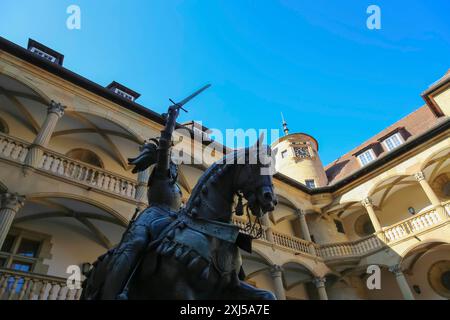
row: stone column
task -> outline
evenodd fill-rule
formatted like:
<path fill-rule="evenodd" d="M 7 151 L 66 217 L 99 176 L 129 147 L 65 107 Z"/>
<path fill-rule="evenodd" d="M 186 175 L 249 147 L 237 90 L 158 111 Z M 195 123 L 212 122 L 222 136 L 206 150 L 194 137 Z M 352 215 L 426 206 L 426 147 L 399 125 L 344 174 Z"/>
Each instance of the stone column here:
<path fill-rule="evenodd" d="M 273 265 L 271 269 L 270 270 L 271 275 L 274 282 L 275 292 L 275 294 L 278 300 L 286 300 L 286 297 L 282 279 L 282 267 L 278 265 Z"/>
<path fill-rule="evenodd" d="M 266 227 L 265 232 L 267 240 L 271 243 L 274 243 L 274 240 L 272 230 L 270 226 L 270 222 L 269 218 L 267 214 L 264 214 L 261 218 L 261 220 L 262 224 Z"/>
<path fill-rule="evenodd" d="M 298 215 L 301 231 L 303 236 L 305 240 L 311 243 L 309 247 L 309 250 L 312 255 L 316 255 L 316 253 L 313 243 L 312 245 L 312 240 L 310 234 L 309 227 L 308 227 L 304 211 L 300 209 L 297 209 L 296 211 L 297 217 Z"/>
<path fill-rule="evenodd" d="M 322 300 L 328 300 L 328 297 L 325 286 L 326 279 L 324 278 L 317 277 L 312 280 L 313 283 L 316 287 L 318 291 L 319 299 Z"/>
<path fill-rule="evenodd" d="M 425 180 L 425 176 L 423 172 L 419 172 L 415 174 L 414 175 L 415 179 L 418 181 L 431 203 L 431 204 L 436 206 L 441 204 L 440 200 L 438 198 L 426 179 Z"/>
<path fill-rule="evenodd" d="M 408 284 L 408 283 L 403 273 L 399 264 L 389 267 L 389 271 L 393 273 L 394 273 L 398 285 L 403 296 L 405 300 L 415 300 L 414 295 Z"/>
<path fill-rule="evenodd" d="M 47 116 L 44 122 L 29 151 L 25 160 L 25 164 L 31 167 L 36 168 L 42 156 L 42 147 L 47 147 L 55 128 L 58 121 L 63 115 L 66 107 L 52 100 L 48 108 L 47 112 Z"/>
<path fill-rule="evenodd" d="M 361 204 L 365 207 L 370 219 L 373 226 L 376 232 L 382 231 L 381 230 L 382 228 L 377 216 L 376 216 L 373 205 L 372 199 L 369 197 L 368 197 L 363 200 L 362 200 Z"/>
<path fill-rule="evenodd" d="M 0 248 L 2 247 L 5 239 L 9 231 L 14 219 L 17 212 L 23 206 L 25 198 L 15 193 L 5 193 L 0 195 L 1 204 L 0 211 Z"/>

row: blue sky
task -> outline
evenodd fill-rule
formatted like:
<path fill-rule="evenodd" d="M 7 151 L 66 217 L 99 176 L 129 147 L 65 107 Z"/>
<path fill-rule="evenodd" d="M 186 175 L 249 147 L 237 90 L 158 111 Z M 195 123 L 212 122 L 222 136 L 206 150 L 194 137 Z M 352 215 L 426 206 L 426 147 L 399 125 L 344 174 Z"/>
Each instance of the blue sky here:
<path fill-rule="evenodd" d="M 111 1 L 73 0 L 9 1 L 3 0 L 0 13 L 0 35 L 25 47 L 30 37 L 64 54 L 66 67 L 102 85 L 107 85 L 114 79 L 141 93 L 138 102 L 161 113 L 168 107 L 168 98 L 180 99 L 204 84 L 211 83 L 212 87 L 188 105 L 189 113 L 180 115 L 180 121 L 202 120 L 204 125 L 213 128 L 281 128 L 280 111 L 287 118 L 291 132 L 305 132 L 312 135 L 319 141 L 321 159 L 327 164 L 355 147 L 384 128 L 423 105 L 420 94 L 450 68 L 450 2 L 446 0 L 420 1 L 351 0 L 343 1 L 324 0 L 268 1 L 230 0 L 226 1 L 200 0 L 145 0 Z M 373 3 L 381 8 L 382 30 L 370 30 L 366 27 L 367 7 Z M 66 7 L 76 3 L 81 9 L 81 30 L 66 29 Z"/>

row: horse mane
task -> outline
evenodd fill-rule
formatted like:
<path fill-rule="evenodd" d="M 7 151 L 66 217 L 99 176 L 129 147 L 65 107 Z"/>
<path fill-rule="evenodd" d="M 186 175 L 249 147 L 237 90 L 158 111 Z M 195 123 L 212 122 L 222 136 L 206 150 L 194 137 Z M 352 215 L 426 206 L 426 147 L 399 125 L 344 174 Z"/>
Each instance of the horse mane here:
<path fill-rule="evenodd" d="M 227 168 L 231 165 L 235 163 L 235 161 L 241 153 L 241 150 L 235 150 L 225 155 L 222 159 L 215 162 L 204 172 L 197 182 L 193 189 L 185 208 L 188 212 L 192 209 L 195 199 L 201 196 L 201 192 L 202 188 L 206 185 L 209 180 L 218 178 L 226 171 L 225 168 Z"/>

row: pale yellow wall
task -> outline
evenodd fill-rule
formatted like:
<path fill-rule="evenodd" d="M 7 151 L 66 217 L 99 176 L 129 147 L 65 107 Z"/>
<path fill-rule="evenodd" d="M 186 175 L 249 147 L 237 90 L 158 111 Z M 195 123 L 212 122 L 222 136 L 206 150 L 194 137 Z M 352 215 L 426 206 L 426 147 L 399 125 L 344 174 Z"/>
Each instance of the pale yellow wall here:
<path fill-rule="evenodd" d="M 408 208 L 411 207 L 415 208 L 417 214 L 423 209 L 431 205 L 428 199 L 418 183 L 417 185 L 406 187 L 394 193 L 387 198 L 381 209 L 376 211 L 376 213 L 382 226 L 388 226 L 411 217 L 412 215 L 408 213 Z"/>
<path fill-rule="evenodd" d="M 306 179 L 314 179 L 315 181 L 316 187 L 324 186 L 327 184 L 327 180 L 325 172 L 317 150 L 312 147 L 314 153 L 313 158 L 308 158 L 300 160 L 295 160 L 292 147 L 290 146 L 290 142 L 287 138 L 273 146 L 274 150 L 277 150 L 276 155 L 276 170 L 289 177 L 304 184 Z M 293 135 L 296 141 L 310 141 L 311 139 L 299 134 L 298 139 L 296 139 L 297 135 Z M 286 150 L 287 151 L 286 155 L 283 159 L 282 152 Z"/>
<path fill-rule="evenodd" d="M 366 288 L 366 292 L 368 299 L 373 300 L 403 300 L 403 297 L 401 293 L 398 285 L 395 278 L 394 274 L 390 272 L 387 269 L 383 268 L 381 270 L 381 290 L 376 289 L 370 290 Z M 367 277 L 362 281 L 366 284 Z"/>
<path fill-rule="evenodd" d="M 3 106 L 0 105 L 0 118 L 2 118 L 6 123 L 9 129 L 9 135 L 13 136 L 30 143 L 35 139 L 36 134 L 22 124 L 13 117 L 8 114 Z"/>
<path fill-rule="evenodd" d="M 252 282 L 256 282 L 256 287 L 262 289 L 268 290 L 275 294 L 275 290 L 274 283 L 269 271 L 265 271 L 260 273 L 259 273 L 250 279 L 248 279 Z M 245 267 L 245 260 L 244 262 L 244 269 Z"/>
<path fill-rule="evenodd" d="M 335 224 L 332 218 L 328 217 L 324 217 L 322 218 L 318 216 L 311 216 L 307 215 L 307 221 L 311 235 L 313 235 L 316 243 L 321 244 L 325 244 L 337 242 L 343 242 L 348 241 L 348 237 L 344 234 L 338 232 Z"/>
<path fill-rule="evenodd" d="M 434 99 L 441 109 L 446 116 L 450 116 L 450 87 L 444 91 L 435 96 Z"/>
<path fill-rule="evenodd" d="M 329 300 L 361 300 L 365 298 L 365 294 L 364 289 L 362 282 L 358 279 L 353 279 L 349 285 L 344 281 L 338 281 L 334 283 L 330 286 L 326 286 L 327 293 Z"/>
<path fill-rule="evenodd" d="M 287 299 L 300 300 L 309 300 L 308 292 L 307 292 L 305 284 L 299 284 L 286 291 L 286 295 Z"/>
<path fill-rule="evenodd" d="M 433 264 L 440 261 L 446 260 L 450 260 L 450 249 L 447 245 L 445 248 L 440 249 L 432 250 L 424 254 L 417 262 L 412 270 L 412 274 L 407 276 L 410 285 L 418 285 L 421 290 L 421 294 L 414 293 L 417 300 L 418 299 L 425 300 L 429 299 L 438 300 L 446 300 L 448 299 L 437 294 L 431 286 L 428 280 L 428 272 Z"/>
<path fill-rule="evenodd" d="M 82 225 L 78 225 L 69 219 L 63 219 L 47 219 L 18 224 L 17 227 L 46 234 L 51 236 L 51 241 L 52 245 L 50 253 L 53 256 L 49 259 L 45 259 L 43 263 L 49 265 L 48 274 L 61 277 L 67 277 L 66 270 L 69 265 L 80 265 L 86 262 L 93 263 L 97 257 L 104 253 L 106 249 L 93 239 L 91 234 Z M 121 237 L 117 227 L 111 226 L 109 232 L 103 228 L 103 230 L 111 239 L 113 243 L 117 243 Z"/>
<path fill-rule="evenodd" d="M 367 219 L 371 220 L 368 217 L 367 211 L 365 209 L 361 208 L 362 209 L 358 211 L 349 215 L 342 219 L 346 233 L 347 237 L 351 241 L 357 240 L 361 238 L 361 236 L 357 234 L 355 228 L 355 224 L 358 218 L 362 216 L 367 216 Z"/>

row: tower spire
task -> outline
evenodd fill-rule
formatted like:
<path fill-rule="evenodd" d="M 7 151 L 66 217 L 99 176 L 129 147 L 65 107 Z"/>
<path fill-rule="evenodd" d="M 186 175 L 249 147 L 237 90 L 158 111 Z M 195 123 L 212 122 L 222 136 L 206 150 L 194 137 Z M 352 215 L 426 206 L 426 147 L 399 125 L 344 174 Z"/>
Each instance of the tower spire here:
<path fill-rule="evenodd" d="M 287 123 L 284 118 L 283 114 L 281 111 L 282 124 L 284 133 L 286 136 L 289 135 L 289 130 L 287 124 Z"/>

